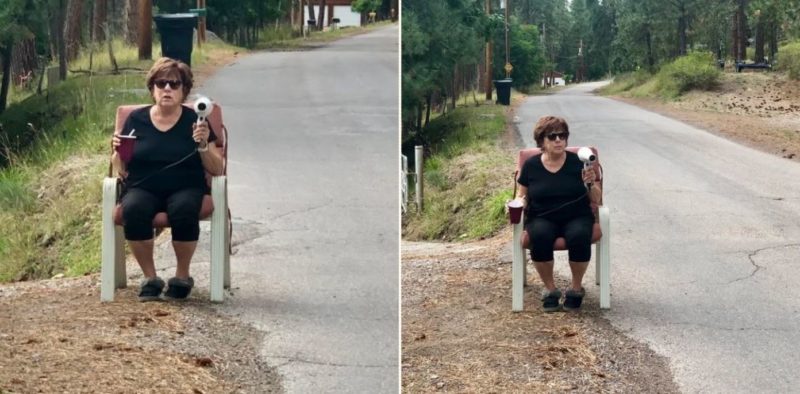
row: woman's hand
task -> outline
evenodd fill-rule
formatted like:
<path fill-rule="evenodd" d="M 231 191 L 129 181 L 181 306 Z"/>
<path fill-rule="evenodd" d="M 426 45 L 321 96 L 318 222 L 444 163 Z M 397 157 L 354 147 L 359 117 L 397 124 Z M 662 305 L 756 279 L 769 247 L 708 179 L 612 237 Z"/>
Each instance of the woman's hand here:
<path fill-rule="evenodd" d="M 582 178 L 584 183 L 594 183 L 596 179 L 596 175 L 594 170 L 592 166 L 583 169 Z"/>
<path fill-rule="evenodd" d="M 117 149 L 121 144 L 121 140 L 117 134 L 113 134 L 112 137 L 111 143 L 113 151 L 112 156 L 112 164 L 115 169 L 116 167 L 117 174 L 122 178 L 127 178 L 128 172 L 125 165 L 121 160 L 119 155 Z"/>
<path fill-rule="evenodd" d="M 210 132 L 206 121 L 200 123 L 193 123 L 193 132 L 192 139 L 199 144 L 201 148 L 207 147 Z"/>

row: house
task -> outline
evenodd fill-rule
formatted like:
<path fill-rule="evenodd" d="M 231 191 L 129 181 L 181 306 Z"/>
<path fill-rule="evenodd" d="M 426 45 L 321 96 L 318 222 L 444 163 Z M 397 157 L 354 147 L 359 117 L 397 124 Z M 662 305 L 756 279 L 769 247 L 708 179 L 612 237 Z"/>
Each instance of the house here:
<path fill-rule="evenodd" d="M 337 24 L 338 27 L 353 26 L 361 26 L 362 17 L 359 13 L 352 10 L 351 6 L 352 0 L 326 0 L 326 6 L 324 18 L 324 28 L 333 24 L 334 17 L 340 21 Z M 315 17 L 319 14 L 319 6 L 321 0 L 305 0 L 303 10 L 305 24 L 310 19 L 308 13 L 308 1 L 313 5 Z"/>
<path fill-rule="evenodd" d="M 548 78 L 552 78 L 550 86 L 565 86 L 565 82 L 563 73 L 554 71 L 547 73 L 546 71 L 541 82 L 541 86 L 548 86 L 547 82 Z"/>

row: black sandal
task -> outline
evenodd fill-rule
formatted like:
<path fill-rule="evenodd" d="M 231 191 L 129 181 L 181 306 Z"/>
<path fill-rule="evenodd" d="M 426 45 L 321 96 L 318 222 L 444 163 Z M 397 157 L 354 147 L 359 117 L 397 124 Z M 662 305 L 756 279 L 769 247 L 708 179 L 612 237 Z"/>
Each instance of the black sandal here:
<path fill-rule="evenodd" d="M 552 291 L 548 291 L 547 289 L 543 289 L 541 299 L 544 312 L 550 313 L 551 312 L 556 312 L 561 310 L 560 299 L 562 294 L 559 289 L 555 289 Z"/>
<path fill-rule="evenodd" d="M 563 308 L 568 311 L 572 310 L 576 310 L 580 309 L 583 299 L 585 295 L 585 290 L 582 286 L 579 292 L 578 291 L 571 289 L 566 290 L 565 299 L 563 304 Z"/>
<path fill-rule="evenodd" d="M 175 277 L 168 280 L 168 290 L 164 293 L 165 297 L 172 299 L 186 299 L 189 295 L 194 285 L 193 277 L 188 277 L 187 279 L 183 279 Z"/>
<path fill-rule="evenodd" d="M 157 301 L 161 300 L 161 295 L 162 291 L 165 286 L 164 281 L 160 277 L 156 276 L 152 278 L 146 278 L 142 279 L 140 286 L 140 291 L 138 297 L 139 302 Z"/>

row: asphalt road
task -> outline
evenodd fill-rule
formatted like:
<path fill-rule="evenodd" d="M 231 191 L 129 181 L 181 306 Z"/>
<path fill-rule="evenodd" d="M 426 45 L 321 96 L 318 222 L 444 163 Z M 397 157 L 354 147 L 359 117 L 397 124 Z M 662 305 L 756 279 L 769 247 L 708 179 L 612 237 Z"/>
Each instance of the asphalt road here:
<path fill-rule="evenodd" d="M 288 393 L 337 392 L 387 393 L 398 391 L 399 203 L 398 166 L 398 26 L 394 25 L 374 32 L 346 39 L 312 51 L 253 54 L 220 71 L 199 90 L 221 103 L 230 133 L 229 196 L 234 219 L 235 254 L 231 259 L 234 293 L 220 309 L 268 333 L 261 355 L 282 374 L 284 387 Z"/>
<path fill-rule="evenodd" d="M 518 110 L 520 133 L 528 147 L 533 145 L 532 132 L 535 121 L 545 113 L 565 117 L 571 127 L 570 146 L 597 145 L 605 174 L 605 203 L 611 210 L 612 309 L 604 315 L 627 334 L 650 345 L 657 352 L 668 357 L 681 391 L 692 393 L 797 392 L 800 382 L 800 351 L 800 289 L 796 285 L 800 247 L 800 164 L 748 148 L 679 122 L 627 104 L 588 94 L 598 84 L 585 84 L 554 95 L 530 97 Z M 591 266 L 585 282 L 590 298 L 588 307 L 597 308 L 598 287 L 594 285 L 594 270 Z M 557 265 L 561 274 L 568 277 L 566 262 Z"/>

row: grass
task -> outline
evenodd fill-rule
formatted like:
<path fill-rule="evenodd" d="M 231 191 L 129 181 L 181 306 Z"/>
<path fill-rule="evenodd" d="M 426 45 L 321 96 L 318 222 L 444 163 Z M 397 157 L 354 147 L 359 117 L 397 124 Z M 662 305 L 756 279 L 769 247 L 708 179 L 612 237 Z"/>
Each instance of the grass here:
<path fill-rule="evenodd" d="M 677 58 L 671 62 L 663 65 L 657 73 L 652 75 L 642 70 L 616 76 L 613 82 L 600 90 L 601 94 L 612 95 L 619 94 L 625 96 L 640 98 L 646 97 L 659 98 L 666 100 L 676 100 L 685 93 L 692 90 L 713 90 L 718 86 L 722 74 L 717 67 L 711 54 L 702 52 L 693 52 L 687 55 Z"/>
<path fill-rule="evenodd" d="M 261 31 L 260 40 L 254 48 L 259 49 L 284 50 L 295 50 L 322 45 L 339 39 L 356 35 L 372 31 L 379 28 L 391 25 L 393 22 L 387 21 L 383 21 L 364 26 L 356 27 L 345 27 L 334 30 L 321 31 L 312 31 L 308 37 L 303 37 L 295 36 L 290 27 L 281 27 L 277 29 L 274 27 L 268 27 Z"/>
<path fill-rule="evenodd" d="M 68 276 L 77 276 L 98 271 L 100 263 L 101 180 L 108 168 L 109 138 L 112 132 L 116 106 L 123 104 L 149 102 L 149 97 L 144 85 L 144 73 L 109 75 L 110 66 L 106 52 L 105 62 L 95 55 L 92 69 L 101 73 L 92 76 L 85 74 L 74 75 L 40 95 L 33 95 L 13 104 L 0 116 L 3 132 L 0 138 L 0 219 L 0 282 L 44 278 L 62 273 Z M 139 61 L 137 50 L 120 46 L 115 52 L 119 66 L 149 69 L 152 61 Z M 224 52 L 238 49 L 217 44 L 193 51 L 193 64 L 200 65 Z M 70 65 L 69 69 L 88 69 L 88 54 L 84 54 Z"/>
<path fill-rule="evenodd" d="M 505 129 L 505 107 L 492 104 L 488 105 L 458 107 L 447 115 L 434 119 L 426 129 L 423 144 L 430 153 L 426 159 L 424 170 L 424 212 L 411 211 L 403 218 L 403 237 L 409 240 L 463 240 L 483 238 L 496 233 L 505 223 L 504 203 L 512 195 L 514 158 L 501 145 L 500 138 Z"/>

